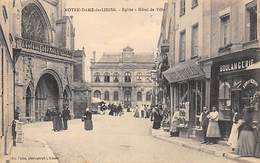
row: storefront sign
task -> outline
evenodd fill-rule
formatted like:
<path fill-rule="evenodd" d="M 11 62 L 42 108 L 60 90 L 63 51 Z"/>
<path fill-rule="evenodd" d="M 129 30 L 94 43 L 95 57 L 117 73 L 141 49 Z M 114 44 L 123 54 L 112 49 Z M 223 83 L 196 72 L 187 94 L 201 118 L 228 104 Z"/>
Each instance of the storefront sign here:
<path fill-rule="evenodd" d="M 219 71 L 220 73 L 224 72 L 228 72 L 233 71 L 241 70 L 245 69 L 254 63 L 254 59 L 247 59 L 249 60 L 244 60 L 228 64 L 220 65 L 219 67 Z"/>
<path fill-rule="evenodd" d="M 253 84 L 256 88 L 258 85 L 258 83 L 253 79 L 249 79 L 251 80 L 246 81 L 243 86 L 244 90 L 249 84 Z"/>

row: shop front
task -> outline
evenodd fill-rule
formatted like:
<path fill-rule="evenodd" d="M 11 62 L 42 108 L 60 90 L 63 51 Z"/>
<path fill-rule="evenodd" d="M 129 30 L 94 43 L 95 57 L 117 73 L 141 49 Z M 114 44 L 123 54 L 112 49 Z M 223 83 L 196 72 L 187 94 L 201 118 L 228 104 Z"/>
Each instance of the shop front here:
<path fill-rule="evenodd" d="M 219 111 L 219 122 L 221 133 L 223 138 L 228 138 L 231 130 L 232 124 L 233 113 L 236 111 L 242 113 L 244 109 L 254 108 L 254 121 L 256 124 L 259 120 L 259 116 L 258 109 L 259 108 L 258 101 L 259 83 L 260 85 L 259 74 L 259 69 L 255 66 L 259 60 L 259 52 L 255 49 L 250 49 L 230 54 L 223 56 L 217 57 L 213 59 L 213 68 L 212 66 L 213 73 L 212 80 L 217 81 L 214 87 L 216 89 L 212 91 L 218 92 L 218 96 L 213 96 L 211 97 L 215 104 L 217 104 Z"/>
<path fill-rule="evenodd" d="M 204 72 L 198 63 L 198 60 L 192 60 L 186 62 L 180 63 L 171 68 L 164 73 L 165 78 L 169 81 L 170 85 L 171 105 L 172 111 L 171 109 L 172 114 L 177 111 L 179 112 L 179 123 L 178 127 L 180 131 L 180 137 L 190 137 L 193 133 L 194 128 L 199 125 L 198 119 L 203 107 L 205 104 L 206 87 L 205 76 Z"/>

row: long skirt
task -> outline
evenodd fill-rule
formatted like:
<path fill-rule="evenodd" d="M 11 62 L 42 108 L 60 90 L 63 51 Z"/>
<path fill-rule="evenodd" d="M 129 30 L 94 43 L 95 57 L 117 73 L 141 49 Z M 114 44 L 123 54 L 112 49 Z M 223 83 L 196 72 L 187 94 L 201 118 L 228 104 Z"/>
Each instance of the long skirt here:
<path fill-rule="evenodd" d="M 61 117 L 58 117 L 57 120 L 57 129 L 58 131 L 63 130 L 63 126 Z"/>
<path fill-rule="evenodd" d="M 256 144 L 255 153 L 255 157 L 260 158 L 260 142 L 257 142 Z"/>
<path fill-rule="evenodd" d="M 85 130 L 92 130 L 93 129 L 93 125 L 92 120 L 85 120 L 84 122 L 84 126 Z"/>
<path fill-rule="evenodd" d="M 153 124 L 153 129 L 159 129 L 160 127 L 160 121 L 154 121 Z"/>
<path fill-rule="evenodd" d="M 178 127 L 177 129 L 178 123 L 177 121 L 173 121 L 171 124 L 169 132 L 170 130 L 171 133 L 175 133 L 178 132 Z"/>
<path fill-rule="evenodd" d="M 214 121 L 210 121 L 208 127 L 206 136 L 210 138 L 217 138 L 221 137 L 220 131 L 219 127 L 218 122 Z"/>
<path fill-rule="evenodd" d="M 135 111 L 134 116 L 134 117 L 139 118 L 140 117 L 139 112 L 140 111 Z"/>
<path fill-rule="evenodd" d="M 231 146 L 231 148 L 237 148 L 238 142 L 238 130 L 239 124 L 235 123 L 233 123 L 231 131 L 227 144 Z"/>
<path fill-rule="evenodd" d="M 255 157 L 256 157 L 260 158 L 260 128 L 258 128 L 256 142 L 255 153 Z"/>
<path fill-rule="evenodd" d="M 243 130 L 242 130 L 239 135 L 238 144 L 238 148 L 236 150 L 236 154 L 240 155 L 241 156 L 254 156 L 255 152 L 254 154 L 255 144 L 255 137 L 253 131 Z"/>

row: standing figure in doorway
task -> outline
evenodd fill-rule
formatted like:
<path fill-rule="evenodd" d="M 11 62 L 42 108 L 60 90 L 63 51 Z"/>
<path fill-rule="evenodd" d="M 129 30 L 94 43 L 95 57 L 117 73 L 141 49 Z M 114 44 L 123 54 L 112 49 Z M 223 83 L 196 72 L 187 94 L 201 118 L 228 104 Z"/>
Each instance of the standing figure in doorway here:
<path fill-rule="evenodd" d="M 207 117 L 208 119 L 209 117 L 209 123 L 206 136 L 208 137 L 209 143 L 210 144 L 216 144 L 218 139 L 221 137 L 218 121 L 219 117 L 219 114 L 216 108 L 216 107 L 213 106 L 212 109 L 212 113 L 211 111 Z"/>
<path fill-rule="evenodd" d="M 83 117 L 84 122 L 84 126 L 85 130 L 92 130 L 93 129 L 92 114 L 92 112 L 88 109 L 90 108 L 86 108 L 86 111 Z"/>

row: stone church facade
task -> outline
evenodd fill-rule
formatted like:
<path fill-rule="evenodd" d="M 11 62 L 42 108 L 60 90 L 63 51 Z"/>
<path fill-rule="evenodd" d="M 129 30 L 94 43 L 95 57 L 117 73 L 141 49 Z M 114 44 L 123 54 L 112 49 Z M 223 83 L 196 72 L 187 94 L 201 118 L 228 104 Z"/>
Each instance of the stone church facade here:
<path fill-rule="evenodd" d="M 115 54 L 104 54 L 97 62 L 95 59 L 95 55 L 91 62 L 91 72 L 92 80 L 91 78 L 92 97 L 98 98 L 108 103 L 123 104 L 124 107 L 133 107 L 137 105 L 151 105 L 152 91 L 152 87 L 151 72 L 153 68 L 154 64 L 154 57 L 152 53 L 144 53 L 136 54 L 131 47 L 125 47 L 121 53 Z"/>

